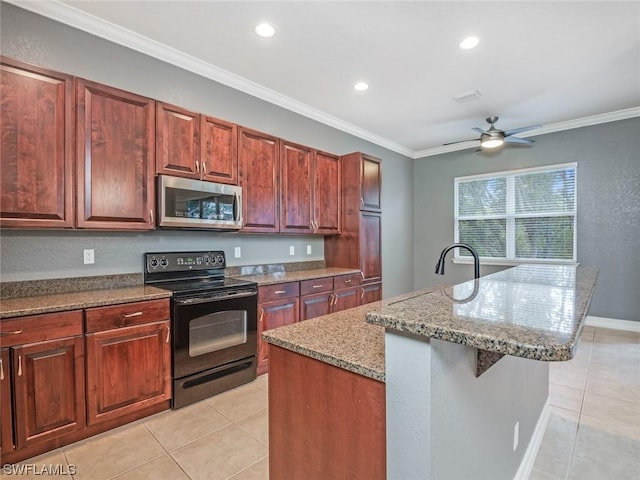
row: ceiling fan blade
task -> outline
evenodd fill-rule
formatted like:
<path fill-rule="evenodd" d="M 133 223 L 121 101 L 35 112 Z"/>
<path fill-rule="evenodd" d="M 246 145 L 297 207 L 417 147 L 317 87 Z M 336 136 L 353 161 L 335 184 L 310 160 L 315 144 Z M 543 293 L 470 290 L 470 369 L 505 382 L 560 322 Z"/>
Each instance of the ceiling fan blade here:
<path fill-rule="evenodd" d="M 474 141 L 479 141 L 479 139 L 470 139 L 466 140 L 459 141 L 453 142 L 451 142 L 443 144 L 443 146 L 446 146 L 456 144 L 469 142 Z"/>
<path fill-rule="evenodd" d="M 508 136 L 523 132 L 534 129 L 539 128 L 541 128 L 541 125 L 530 125 L 532 126 L 523 127 L 504 131 L 506 137 L 507 136 Z"/>
<path fill-rule="evenodd" d="M 478 127 L 475 127 L 471 129 L 481 134 L 485 133 L 485 130 L 482 129 Z"/>
<path fill-rule="evenodd" d="M 534 143 L 534 141 L 526 138 L 522 138 L 510 136 L 504 139 L 505 143 L 516 144 L 524 144 L 529 145 Z"/>

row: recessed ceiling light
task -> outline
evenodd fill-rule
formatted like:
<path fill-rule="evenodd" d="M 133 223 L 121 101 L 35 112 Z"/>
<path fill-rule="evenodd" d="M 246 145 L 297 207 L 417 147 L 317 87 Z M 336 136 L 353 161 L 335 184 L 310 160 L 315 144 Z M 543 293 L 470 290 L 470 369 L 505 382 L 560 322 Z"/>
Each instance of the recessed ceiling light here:
<path fill-rule="evenodd" d="M 368 89 L 369 87 L 369 85 L 365 82 L 356 82 L 358 83 L 354 84 L 354 89 L 357 91 L 364 91 Z"/>
<path fill-rule="evenodd" d="M 275 32 L 275 30 L 273 26 L 268 23 L 261 23 L 255 27 L 255 31 L 259 36 L 267 38 L 274 36 Z"/>
<path fill-rule="evenodd" d="M 479 44 L 479 40 L 477 37 L 473 36 L 469 36 L 462 40 L 459 44 L 459 48 L 465 50 L 473 49 L 474 48 Z"/>

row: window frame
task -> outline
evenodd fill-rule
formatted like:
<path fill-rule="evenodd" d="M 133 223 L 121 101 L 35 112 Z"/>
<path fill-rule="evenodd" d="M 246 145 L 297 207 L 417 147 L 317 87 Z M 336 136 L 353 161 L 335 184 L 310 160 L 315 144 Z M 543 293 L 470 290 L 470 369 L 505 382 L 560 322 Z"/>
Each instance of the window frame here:
<path fill-rule="evenodd" d="M 577 162 L 568 162 L 570 163 L 555 164 L 536 167 L 478 174 L 458 177 L 454 177 L 454 242 L 459 244 L 459 222 L 458 185 L 462 182 L 493 178 L 506 178 L 506 210 L 505 215 L 493 215 L 473 218 L 490 218 L 505 219 L 506 225 L 506 257 L 480 257 L 484 265 L 515 265 L 536 263 L 540 264 L 573 265 L 578 265 L 577 258 L 577 190 L 578 175 Z M 526 215 L 515 215 L 515 201 L 509 201 L 509 196 L 515 196 L 515 177 L 519 175 L 543 172 L 551 172 L 570 168 L 574 168 L 574 186 L 573 233 L 573 259 L 565 259 L 515 258 L 515 218 L 526 218 Z M 460 256 L 459 249 L 454 249 L 453 262 L 463 264 L 473 263 L 473 257 Z M 555 215 L 534 215 L 535 218 L 546 216 L 550 217 L 563 215 L 559 213 Z M 462 220 L 467 219 L 463 215 Z"/>

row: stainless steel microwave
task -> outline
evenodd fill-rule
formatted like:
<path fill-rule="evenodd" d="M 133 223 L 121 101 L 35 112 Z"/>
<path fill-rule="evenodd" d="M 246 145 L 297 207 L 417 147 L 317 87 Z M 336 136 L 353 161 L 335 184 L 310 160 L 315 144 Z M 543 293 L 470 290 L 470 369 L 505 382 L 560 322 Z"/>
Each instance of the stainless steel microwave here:
<path fill-rule="evenodd" d="M 158 178 L 158 205 L 159 221 L 158 226 L 162 228 L 181 228 L 227 230 L 239 230 L 242 226 L 242 187 L 171 176 L 161 175 Z"/>

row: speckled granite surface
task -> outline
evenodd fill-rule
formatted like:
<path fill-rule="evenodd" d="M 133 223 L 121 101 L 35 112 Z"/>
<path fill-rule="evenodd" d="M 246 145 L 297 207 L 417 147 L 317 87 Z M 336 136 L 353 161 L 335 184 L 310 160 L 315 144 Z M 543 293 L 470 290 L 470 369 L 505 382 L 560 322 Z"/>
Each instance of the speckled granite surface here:
<path fill-rule="evenodd" d="M 0 298 L 5 298 L 26 297 L 36 295 L 43 295 L 105 289 L 120 288 L 143 285 L 143 275 L 139 273 L 125 274 L 51 279 L 11 282 L 2 282 L 0 285 Z"/>
<path fill-rule="evenodd" d="M 332 267 L 330 268 L 323 268 L 306 270 L 290 271 L 285 271 L 261 274 L 247 275 L 240 276 L 244 280 L 253 281 L 258 283 L 258 285 L 266 285 L 289 282 L 328 277 L 356 273 L 360 273 L 359 269 L 339 268 Z"/>
<path fill-rule="evenodd" d="M 318 360 L 379 381 L 385 381 L 384 327 L 368 324 L 365 319 L 367 312 L 378 309 L 384 305 L 424 293 L 433 289 L 428 289 L 369 304 L 263 332 L 262 338 L 270 343 Z"/>
<path fill-rule="evenodd" d="M 461 344 L 492 352 L 543 361 L 563 361 L 573 358 L 597 277 L 597 270 L 583 267 L 540 265 L 523 265 L 424 295 L 420 295 L 367 313 L 367 322 L 387 328 Z"/>
<path fill-rule="evenodd" d="M 273 264 L 252 265 L 244 266 L 235 266 L 227 267 L 225 271 L 225 276 L 235 276 L 258 275 L 281 272 L 288 272 L 304 270 L 309 270 L 324 269 L 326 264 L 324 260 L 315 260 L 317 261 L 296 262 L 292 262 Z"/>
<path fill-rule="evenodd" d="M 89 290 L 78 292 L 71 292 L 2 299 L 0 303 L 0 319 L 7 318 L 85 308 L 164 298 L 172 296 L 170 291 L 148 286 L 141 285 L 129 287 L 106 289 Z"/>

